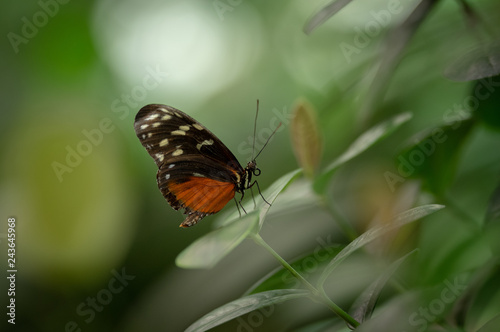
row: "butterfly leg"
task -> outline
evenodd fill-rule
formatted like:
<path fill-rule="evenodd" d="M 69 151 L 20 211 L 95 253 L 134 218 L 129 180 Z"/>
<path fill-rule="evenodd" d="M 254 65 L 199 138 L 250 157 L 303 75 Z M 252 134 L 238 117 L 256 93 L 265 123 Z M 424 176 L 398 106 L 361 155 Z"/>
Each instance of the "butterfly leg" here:
<path fill-rule="evenodd" d="M 252 188 L 250 186 L 250 192 L 251 190 L 252 197 L 254 204 L 254 209 L 256 209 L 256 203 L 253 192 Z"/>
<path fill-rule="evenodd" d="M 266 200 L 262 194 L 259 186 L 257 180 L 255 180 L 249 187 L 250 189 L 253 185 L 257 185 L 258 191 L 260 195 L 264 201 L 266 203 L 270 206 L 272 205 Z"/>
<path fill-rule="evenodd" d="M 237 209 L 239 213 L 239 217 L 241 218 L 241 213 L 238 202 L 236 199 L 236 196 L 234 196 L 234 200 L 236 204 Z"/>
<path fill-rule="evenodd" d="M 244 197 L 244 191 L 241 191 L 241 197 L 239 201 L 239 205 L 240 205 L 244 213 L 247 214 L 247 213 L 242 204 L 242 201 Z"/>

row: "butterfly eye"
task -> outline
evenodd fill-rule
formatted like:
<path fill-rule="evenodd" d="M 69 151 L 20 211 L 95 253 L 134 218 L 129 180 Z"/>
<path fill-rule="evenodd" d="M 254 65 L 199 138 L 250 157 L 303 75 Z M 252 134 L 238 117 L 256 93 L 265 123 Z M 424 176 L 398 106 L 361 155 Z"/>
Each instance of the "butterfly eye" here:
<path fill-rule="evenodd" d="M 253 170 L 253 174 L 256 176 L 259 176 L 261 174 L 261 170 L 259 168 L 255 168 L 257 169 Z"/>

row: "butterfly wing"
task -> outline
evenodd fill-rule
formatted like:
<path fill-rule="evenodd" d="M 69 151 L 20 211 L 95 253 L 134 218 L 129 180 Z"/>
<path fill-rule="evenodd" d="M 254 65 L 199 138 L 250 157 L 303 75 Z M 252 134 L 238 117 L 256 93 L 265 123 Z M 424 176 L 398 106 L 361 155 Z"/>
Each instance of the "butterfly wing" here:
<path fill-rule="evenodd" d="M 185 209 L 184 213 L 188 215 L 181 227 L 191 227 L 205 216 L 219 211 L 234 197 L 234 193 L 244 171 L 231 151 L 212 133 L 208 129 L 186 114 L 172 107 L 158 104 L 152 104 L 144 107 L 137 113 L 134 125 L 136 133 L 142 144 L 155 161 L 159 169 L 157 173 L 157 184 L 165 198 L 174 209 Z"/>
<path fill-rule="evenodd" d="M 183 208 L 188 216 L 181 225 L 181 227 L 188 227 L 194 225 L 205 216 L 219 211 L 234 197 L 236 184 L 223 176 L 217 178 L 215 175 L 215 168 L 208 171 L 211 177 L 203 176 L 203 169 L 207 167 L 207 161 L 177 160 L 172 168 L 166 165 L 159 168 L 157 175 L 157 181 L 159 189 L 172 207 L 176 210 Z M 193 168 L 198 171 L 193 173 Z"/>
<path fill-rule="evenodd" d="M 224 165 L 228 164 L 237 171 L 243 171 L 236 158 L 226 146 L 209 130 L 194 119 L 181 111 L 175 108 L 166 105 L 156 104 L 150 104 L 142 108 L 136 116 L 134 125 L 135 131 L 142 144 L 154 159 L 159 168 L 165 162 L 165 158 L 181 156 L 185 157 L 190 156 L 203 156 Z"/>

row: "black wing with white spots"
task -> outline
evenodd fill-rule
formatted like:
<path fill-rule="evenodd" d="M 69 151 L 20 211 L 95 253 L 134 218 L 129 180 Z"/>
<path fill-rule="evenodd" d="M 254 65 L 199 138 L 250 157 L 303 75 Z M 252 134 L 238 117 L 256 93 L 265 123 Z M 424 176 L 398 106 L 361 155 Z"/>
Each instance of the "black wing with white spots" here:
<path fill-rule="evenodd" d="M 224 168 L 229 166 L 238 172 L 244 172 L 236 158 L 228 148 L 211 132 L 207 128 L 185 113 L 173 107 L 160 104 L 150 104 L 142 108 L 136 116 L 134 126 L 136 134 L 142 144 L 155 161 L 158 167 L 168 164 L 169 165 L 173 163 L 177 160 L 183 160 L 198 159 L 197 157 L 209 158 L 212 161 L 219 164 Z"/>
<path fill-rule="evenodd" d="M 169 106 L 158 104 L 151 104 L 142 108 L 136 116 L 134 126 L 136 134 L 142 144 L 158 165 L 157 184 L 164 197 L 175 210 L 185 209 L 184 213 L 189 215 L 180 226 L 185 227 L 192 226 L 206 215 L 214 213 L 221 209 L 224 204 L 213 204 L 213 212 L 210 208 L 210 201 L 215 202 L 220 199 L 226 201 L 234 196 L 234 191 L 238 189 L 246 171 L 241 166 L 229 149 L 212 133 L 208 129 L 186 114 L 179 110 Z M 195 202 L 188 197 L 195 197 L 202 202 L 206 201 L 207 211 L 202 211 L 196 208 Z M 217 187 L 224 188 L 222 192 L 223 198 L 218 197 L 218 190 L 213 190 Z M 207 194 L 200 195 L 201 191 Z"/>

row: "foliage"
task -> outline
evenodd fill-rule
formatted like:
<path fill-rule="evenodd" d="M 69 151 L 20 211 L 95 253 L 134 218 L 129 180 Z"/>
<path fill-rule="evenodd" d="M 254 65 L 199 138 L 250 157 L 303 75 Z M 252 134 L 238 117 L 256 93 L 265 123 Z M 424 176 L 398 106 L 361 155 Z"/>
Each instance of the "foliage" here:
<path fill-rule="evenodd" d="M 500 3 L 496 0 L 472 1 L 329 0 L 322 4 L 312 1 L 232 1 L 114 0 L 83 2 L 46 0 L 29 2 L 5 1 L 1 15 L 4 40 L 0 54 L 4 112 L 1 112 L 0 206 L 5 218 L 16 217 L 16 253 L 19 263 L 16 284 L 16 328 L 25 331 L 229 331 L 424 331 L 497 331 L 500 323 L 500 181 L 499 129 L 500 125 Z M 182 214 L 171 209 L 159 193 L 155 179 L 156 168 L 139 143 L 131 125 L 140 106 L 152 103 L 169 104 L 194 117 L 219 137 L 243 165 L 269 141 L 257 158 L 259 186 L 244 195 L 242 216 L 232 203 L 189 229 L 178 229 Z M 0 248 L 7 252 L 7 222 L 0 229 Z M 255 99 L 261 100 L 254 135 Z M 0 331 L 13 328 L 4 318 Z M 6 278 L 0 284 L 5 291 L 10 287 Z"/>
<path fill-rule="evenodd" d="M 392 219 L 381 222 L 381 226 L 374 226 L 348 243 L 338 243 L 322 254 L 326 255 L 315 286 L 301 274 L 308 273 L 302 268 L 305 261 L 315 259 L 312 252 L 289 264 L 265 242 L 260 235 L 268 207 L 259 214 L 252 213 L 237 223 L 241 225 L 248 219 L 257 220 L 261 227 L 254 227 L 255 221 L 247 226 L 241 226 L 247 231 L 238 233 L 237 243 L 241 242 L 243 235 L 253 238 L 256 244 L 266 248 L 283 266 L 261 278 L 243 297 L 216 309 L 191 325 L 188 331 L 205 331 L 236 317 L 248 313 L 250 307 L 243 303 L 252 303 L 251 310 L 305 296 L 324 305 L 346 322 L 351 329 L 377 323 L 377 318 L 370 322 L 382 292 L 388 282 L 394 279 L 398 269 L 411 254 L 418 255 L 418 249 L 414 249 L 395 261 L 364 290 L 354 302 L 349 314 L 338 306 L 325 291 L 325 287 L 335 279 L 329 276 L 348 256 L 373 241 L 382 239 L 390 232 L 442 209 L 443 205 L 427 204 L 401 212 Z M 453 183 L 467 137 L 477 125 L 475 114 L 467 114 L 447 121 L 443 125 L 416 135 L 407 141 L 412 142 L 400 152 L 398 161 L 405 160 L 417 165 L 410 165 L 405 175 L 421 180 L 424 185 L 422 194 L 426 191 L 434 195 L 436 201 L 446 202 L 446 198 Z M 334 176 L 338 170 L 380 141 L 389 137 L 412 117 L 411 113 L 400 114 L 375 126 L 359 136 L 346 151 L 315 175 L 322 143 L 313 108 L 310 104 L 300 101 L 296 107 L 291 130 L 292 140 L 298 162 L 304 169 L 319 200 L 328 203 L 329 197 L 325 196 Z M 426 19 L 437 1 L 421 1 L 405 22 L 390 31 L 386 41 L 388 54 L 381 62 L 376 78 L 385 83 L 379 84 L 366 96 L 371 105 L 365 104 L 361 117 L 372 117 L 381 102 L 385 87 L 412 36 Z M 469 52 L 447 69 L 447 76 L 455 80 L 474 81 L 497 75 L 499 59 L 496 42 Z M 179 256 L 183 266 L 196 267 L 199 256 L 206 262 L 211 262 L 215 259 L 210 256 L 214 233 L 230 232 L 235 225 L 234 221 L 197 240 Z M 304 31 L 311 33 L 351 1 L 333 1 L 309 21 Z M 440 310 L 439 314 L 423 320 L 416 320 L 413 314 L 409 315 L 405 329 L 411 329 L 439 325 L 446 328 L 445 317 L 446 310 Z M 486 277 L 476 281 L 475 289 L 463 294 L 456 294 L 457 303 L 461 303 L 460 298 L 471 298 L 498 269 L 489 269 Z M 296 171 L 276 181 L 272 187 L 276 188 L 272 200 L 295 179 Z M 460 317 L 456 316 L 451 325 L 466 328 L 469 307 L 461 306 Z M 287 288 L 291 279 L 296 278 L 298 288 L 306 288 L 306 292 Z M 499 316 L 492 316 L 490 321 L 485 321 L 482 330 L 494 325 Z M 498 192 L 491 201 L 490 210 L 497 208 Z M 352 237 L 354 231 L 350 224 L 346 230 L 346 238 Z M 411 292 L 412 288 L 399 285 L 401 292 Z M 385 307 L 393 305 L 390 297 L 384 299 Z M 391 296 L 397 298 L 395 279 Z M 472 16 L 474 11 L 465 5 L 467 15 Z M 415 152 L 422 148 L 426 155 L 420 152 L 417 162 Z M 493 221 L 486 225 L 491 229 L 497 229 Z M 186 259 L 186 250 L 190 255 L 191 259 Z M 279 204 L 287 204 L 286 199 Z M 311 330 L 316 323 L 312 321 Z"/>

